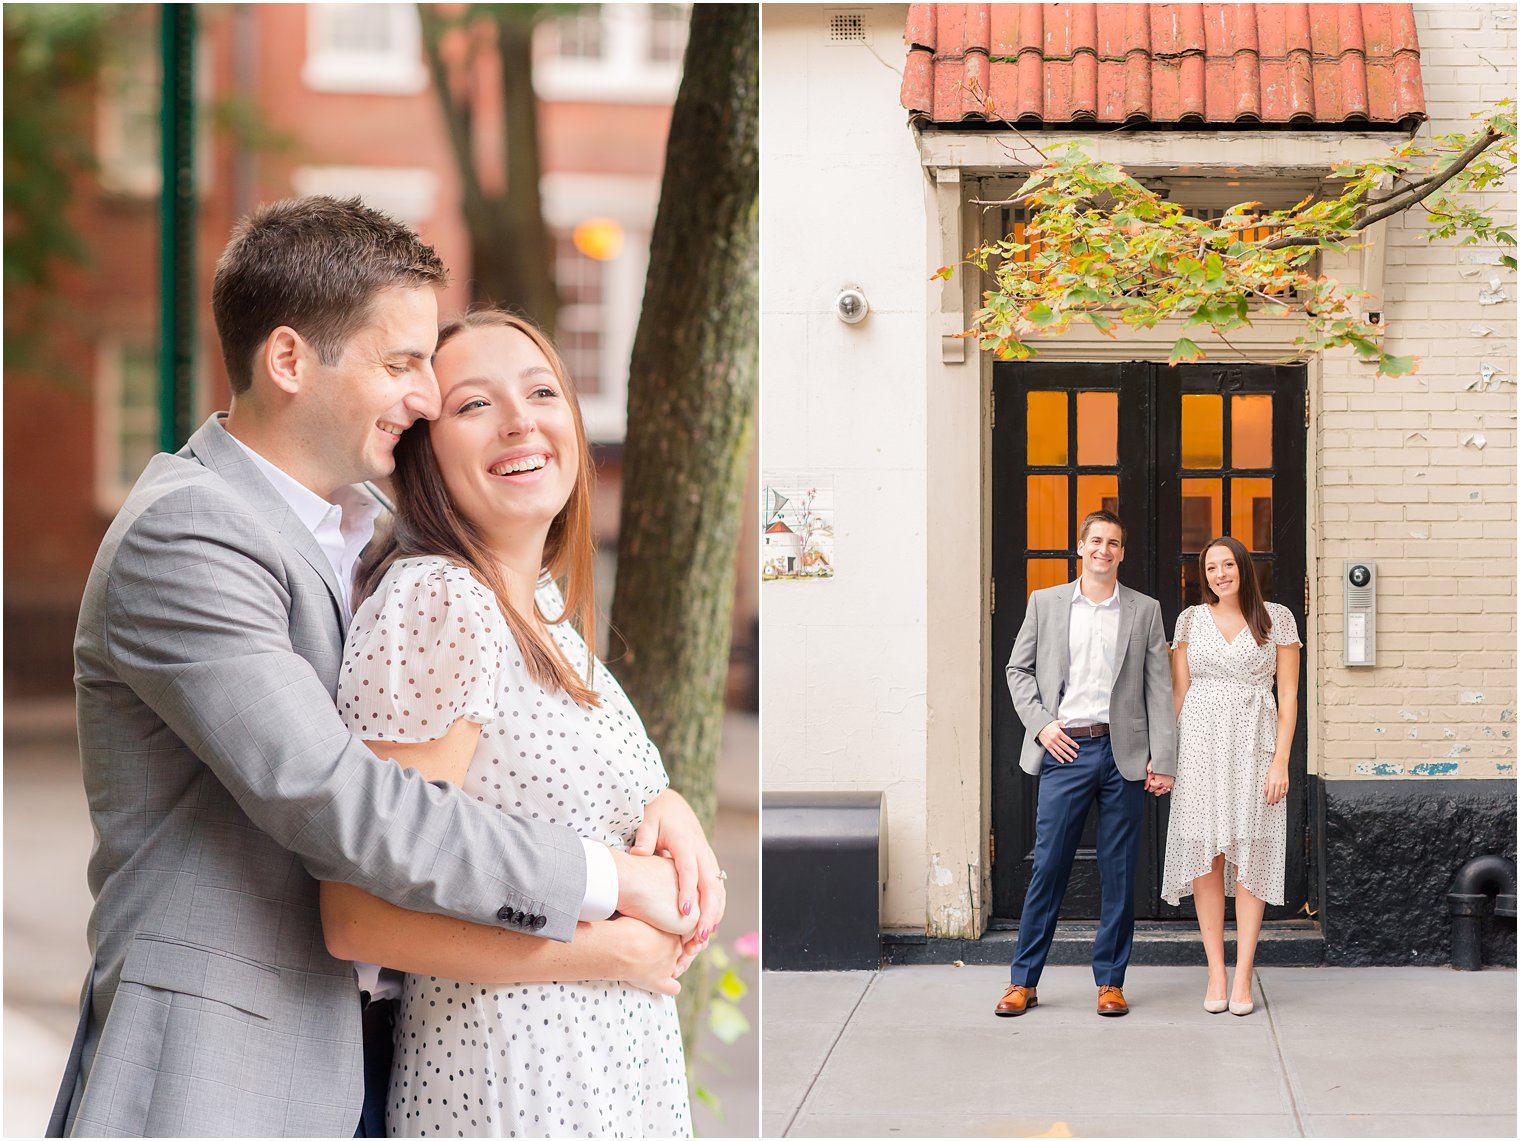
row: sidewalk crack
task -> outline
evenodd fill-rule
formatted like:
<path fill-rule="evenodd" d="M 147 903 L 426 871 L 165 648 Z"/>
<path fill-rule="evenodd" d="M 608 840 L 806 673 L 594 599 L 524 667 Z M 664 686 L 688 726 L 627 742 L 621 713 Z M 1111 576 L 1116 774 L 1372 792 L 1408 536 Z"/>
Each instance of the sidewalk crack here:
<path fill-rule="evenodd" d="M 1300 1097 L 1287 1063 L 1278 1032 L 1271 1004 L 1268 999 L 1265 981 L 1259 970 L 1254 970 L 1256 984 L 1262 996 L 1262 1006 L 1267 1018 L 1273 1048 L 1278 1060 L 1286 1089 L 1296 1128 L 1300 1137 L 1308 1137 L 1300 1107 Z"/>
<path fill-rule="evenodd" d="M 808 1103 L 817 1084 L 827 1067 L 837 1046 L 845 1031 L 869 992 L 874 987 L 882 972 L 879 970 L 874 973 L 841 1023 L 839 1029 L 824 1056 L 796 1108 L 788 1119 L 782 1131 L 782 1136 L 789 1136 L 792 1128 Z"/>

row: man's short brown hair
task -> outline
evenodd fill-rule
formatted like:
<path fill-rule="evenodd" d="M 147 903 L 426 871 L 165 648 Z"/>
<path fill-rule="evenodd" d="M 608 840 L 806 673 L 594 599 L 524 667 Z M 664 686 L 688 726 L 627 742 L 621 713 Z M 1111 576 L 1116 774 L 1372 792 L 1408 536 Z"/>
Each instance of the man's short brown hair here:
<path fill-rule="evenodd" d="M 1096 523 L 1104 523 L 1119 527 L 1121 535 L 1121 548 L 1127 543 L 1127 529 L 1121 519 L 1115 514 L 1106 510 L 1098 510 L 1088 514 L 1083 519 L 1079 533 L 1079 541 L 1085 540 L 1092 525 Z"/>
<path fill-rule="evenodd" d="M 376 295 L 391 287 L 442 287 L 448 274 L 436 252 L 407 227 L 364 205 L 358 198 L 344 200 L 317 196 L 280 201 L 257 208 L 238 223 L 217 265 L 212 290 L 213 312 L 232 393 L 246 393 L 252 382 L 254 355 L 275 328 L 288 325 L 314 346 L 323 364 L 337 363 L 349 338 L 368 321 Z"/>

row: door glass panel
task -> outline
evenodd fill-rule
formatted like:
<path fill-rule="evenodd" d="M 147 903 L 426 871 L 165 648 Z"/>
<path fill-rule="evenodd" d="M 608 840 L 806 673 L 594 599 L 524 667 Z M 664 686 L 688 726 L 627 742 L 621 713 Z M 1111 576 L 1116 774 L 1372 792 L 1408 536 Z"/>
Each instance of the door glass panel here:
<path fill-rule="evenodd" d="M 1231 478 L 1231 519 L 1230 534 L 1238 539 L 1254 552 L 1268 552 L 1273 550 L 1272 533 L 1272 478 Z"/>
<path fill-rule="evenodd" d="M 1187 468 L 1217 469 L 1223 467 L 1223 397 L 1218 395 L 1182 395 L 1181 402 L 1182 467 Z"/>
<path fill-rule="evenodd" d="M 1280 601 L 1275 595 L 1274 568 L 1274 562 L 1270 560 L 1253 559 L 1259 585 L 1263 599 L 1267 601 Z"/>
<path fill-rule="evenodd" d="M 1075 545 L 1070 542 L 1068 514 L 1068 477 L 1060 475 L 1028 475 L 1027 550 L 1069 550 Z"/>
<path fill-rule="evenodd" d="M 1198 553 L 1210 539 L 1222 533 L 1222 479 L 1182 479 L 1181 484 L 1181 540 L 1184 553 Z"/>
<path fill-rule="evenodd" d="M 1027 463 L 1032 466 L 1064 465 L 1068 463 L 1068 401 L 1066 392 L 1031 391 L 1027 396 Z"/>
<path fill-rule="evenodd" d="M 1028 559 L 1026 564 L 1027 590 L 1032 591 L 1061 584 L 1071 581 L 1068 559 Z"/>
<path fill-rule="evenodd" d="M 1117 416 L 1118 392 L 1078 392 L 1077 397 L 1077 462 L 1082 465 L 1106 466 L 1117 465 Z"/>
<path fill-rule="evenodd" d="M 1182 592 L 1182 607 L 1198 604 L 1203 601 L 1199 585 L 1200 581 L 1198 564 L 1196 558 L 1184 561 L 1181 570 L 1183 583 Z"/>
<path fill-rule="evenodd" d="M 1235 468 L 1269 468 L 1273 465 L 1272 414 L 1272 395 L 1237 395 L 1232 397 L 1232 442 L 1231 465 Z"/>
<path fill-rule="evenodd" d="M 1078 475 L 1077 480 L 1077 508 L 1075 521 L 1080 527 L 1080 523 L 1091 511 L 1106 510 L 1118 515 L 1118 477 L 1114 475 Z"/>

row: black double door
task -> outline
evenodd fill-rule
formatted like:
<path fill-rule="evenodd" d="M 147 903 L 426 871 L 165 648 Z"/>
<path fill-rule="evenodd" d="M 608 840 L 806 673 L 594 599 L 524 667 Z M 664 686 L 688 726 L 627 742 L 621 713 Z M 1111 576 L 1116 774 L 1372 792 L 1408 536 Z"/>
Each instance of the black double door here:
<path fill-rule="evenodd" d="M 1029 591 L 1075 579 L 1080 567 L 1074 552 L 1082 517 L 1099 507 L 1117 511 L 1129 530 L 1119 582 L 1159 599 L 1169 639 L 1181 609 L 1198 601 L 1197 555 L 1215 534 L 1234 535 L 1251 551 L 1266 598 L 1289 607 L 1307 644 L 1305 538 L 1305 374 L 1302 367 L 1210 365 L 1170 367 L 1134 361 L 1120 364 L 998 364 L 994 369 L 992 465 L 992 743 L 993 749 L 992 926 L 1010 927 L 1019 917 L 1032 866 L 1038 781 L 1017 768 L 1025 731 L 1012 706 L 1003 671 L 1024 616 Z M 1290 918 L 1301 910 L 1307 897 L 1305 669 L 1300 670 L 1299 718 L 1290 760 L 1286 905 L 1268 908 L 1267 918 Z M 1192 902 L 1171 908 L 1159 898 L 1169 798 L 1147 796 L 1142 858 L 1136 885 L 1136 915 L 1141 918 L 1192 918 Z M 1061 916 L 1095 919 L 1100 905 L 1094 818 L 1089 816 Z"/>

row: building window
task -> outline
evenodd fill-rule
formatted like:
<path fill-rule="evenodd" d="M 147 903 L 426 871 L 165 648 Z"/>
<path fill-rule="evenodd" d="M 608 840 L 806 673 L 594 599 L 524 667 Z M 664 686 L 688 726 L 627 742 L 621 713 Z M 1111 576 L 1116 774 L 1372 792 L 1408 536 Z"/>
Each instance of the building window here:
<path fill-rule="evenodd" d="M 367 205 L 415 228 L 433 217 L 436 211 L 438 192 L 438 176 L 434 171 L 424 168 L 402 167 L 300 166 L 291 175 L 292 188 L 298 196 L 325 195 L 338 198 L 360 197 Z"/>
<path fill-rule="evenodd" d="M 308 6 L 308 43 L 302 78 L 307 87 L 315 91 L 380 94 L 416 94 L 425 89 L 429 81 L 421 56 L 420 26 L 415 8 L 412 4 L 314 4 Z"/>
<path fill-rule="evenodd" d="M 95 410 L 96 452 L 95 482 L 97 506 L 106 513 L 118 510 L 148 461 L 159 449 L 158 363 L 155 348 L 139 343 L 108 339 L 98 348 Z"/>
<path fill-rule="evenodd" d="M 599 11 L 593 10 L 559 18 L 551 25 L 554 44 L 552 55 L 557 59 L 576 60 L 601 60 L 603 53 L 602 18 Z"/>
<path fill-rule="evenodd" d="M 101 189 L 108 193 L 138 197 L 158 197 L 161 185 L 161 57 L 153 23 L 140 18 L 126 19 L 109 48 L 100 75 L 96 121 L 96 151 Z M 211 161 L 209 115 L 197 112 L 194 132 L 196 193 L 202 193 L 215 169 Z M 197 104 L 204 109 L 214 92 L 210 53 L 205 35 L 197 36 L 194 83 Z"/>
<path fill-rule="evenodd" d="M 535 89 L 544 100 L 667 103 L 673 101 L 679 82 L 690 14 L 690 4 L 604 4 L 545 23 L 540 32 L 539 53 L 535 68 Z"/>
<path fill-rule="evenodd" d="M 678 66 L 682 63 L 687 42 L 690 11 L 690 6 L 681 4 L 650 4 L 649 35 L 646 48 L 646 58 L 653 64 L 673 64 Z"/>
<path fill-rule="evenodd" d="M 606 264 L 581 252 L 575 244 L 572 231 L 557 228 L 553 233 L 555 245 L 555 275 L 561 302 L 558 318 L 557 346 L 582 399 L 600 394 L 604 390 L 603 375 L 607 365 L 603 358 L 604 339 L 602 335 Z"/>
<path fill-rule="evenodd" d="M 550 172 L 542 180 L 545 219 L 554 239 L 556 283 L 561 297 L 556 343 L 578 390 L 588 438 L 597 443 L 620 443 L 625 436 L 628 365 L 642 306 L 650 236 L 658 203 L 659 180 L 646 177 Z"/>

